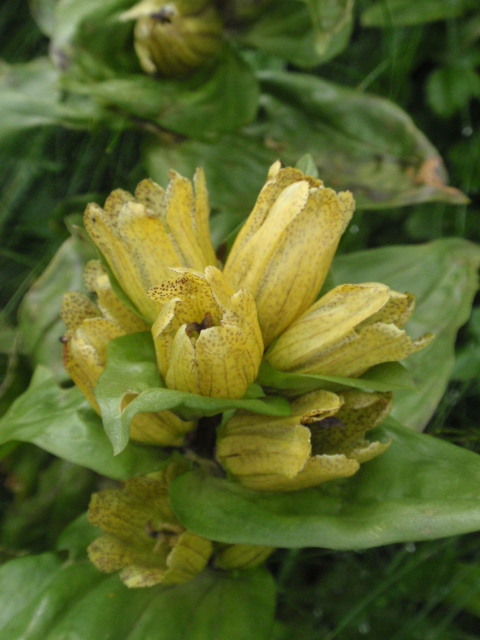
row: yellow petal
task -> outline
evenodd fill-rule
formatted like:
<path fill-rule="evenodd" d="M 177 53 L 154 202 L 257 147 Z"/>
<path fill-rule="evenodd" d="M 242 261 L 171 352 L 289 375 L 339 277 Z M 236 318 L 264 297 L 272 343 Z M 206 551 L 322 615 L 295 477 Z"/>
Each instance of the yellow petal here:
<path fill-rule="evenodd" d="M 139 413 L 133 419 L 130 425 L 130 437 L 132 441 L 148 445 L 163 446 L 172 446 L 179 447 L 184 445 L 185 435 L 195 429 L 196 423 L 182 420 L 172 412 L 168 411 L 162 411 L 154 413 Z M 129 393 L 125 395 L 122 400 L 121 410 L 123 410 L 138 394 Z"/>
<path fill-rule="evenodd" d="M 294 478 L 305 465 L 311 454 L 310 435 L 309 429 L 299 424 L 296 417 L 279 419 L 240 413 L 228 421 L 218 432 L 216 458 L 225 469 L 244 484 L 274 482 L 281 478 Z"/>
<path fill-rule="evenodd" d="M 216 556 L 215 563 L 215 567 L 227 570 L 246 569 L 255 567 L 263 563 L 276 549 L 271 547 L 243 544 L 230 545 L 220 551 Z"/>
<path fill-rule="evenodd" d="M 68 331 L 73 331 L 79 327 L 85 319 L 89 318 L 100 317 L 100 312 L 96 306 L 90 300 L 86 295 L 78 292 L 69 292 L 64 295 L 62 300 L 61 315 L 62 320 L 66 326 Z"/>
<path fill-rule="evenodd" d="M 211 541 L 186 531 L 180 537 L 177 543 L 167 558 L 167 570 L 162 584 L 179 584 L 191 580 L 197 575 L 204 570 L 213 552 L 213 546 Z"/>
<path fill-rule="evenodd" d="M 416 340 L 412 340 L 404 330 L 400 329 L 393 324 L 376 323 L 362 328 L 357 332 L 351 334 L 341 343 L 325 351 L 315 363 L 296 369 L 304 373 L 314 373 L 344 377 L 357 377 L 373 366 L 381 363 L 399 361 L 424 348 L 433 340 L 433 335 L 426 335 Z"/>
<path fill-rule="evenodd" d="M 278 339 L 266 354 L 266 358 L 275 368 L 286 371 L 319 372 L 315 369 L 318 361 L 322 362 L 323 353 L 332 345 L 345 339 L 355 327 L 385 307 L 390 298 L 390 291 L 387 286 L 375 283 L 358 285 L 348 284 L 337 287 L 322 297 L 304 314 L 293 323 Z"/>
<path fill-rule="evenodd" d="M 258 485 L 248 484 L 249 488 L 263 491 L 267 490 L 282 491 L 294 491 L 314 487 L 325 482 L 331 481 L 336 479 L 349 477 L 355 474 L 359 470 L 359 461 L 348 458 L 342 454 L 337 455 L 316 455 L 310 458 L 305 466 L 298 475 L 288 481 L 284 479 L 270 485 L 264 484 Z"/>
<path fill-rule="evenodd" d="M 125 191 L 115 190 L 108 198 L 103 209 L 95 204 L 88 205 L 84 216 L 85 226 L 93 241 L 104 255 L 115 278 L 137 309 L 148 321 L 153 322 L 159 312 L 159 305 L 145 294 L 149 288 L 170 277 L 170 267 L 185 267 L 202 270 L 216 259 L 208 234 L 208 199 L 202 172 L 197 172 L 195 179 L 199 194 L 194 194 L 191 182 L 172 171 L 166 191 L 151 180 L 144 180 L 137 187 L 135 197 Z"/>
<path fill-rule="evenodd" d="M 414 304 L 413 296 L 392 291 L 384 285 L 376 283 L 357 285 L 341 285 L 323 296 L 282 334 L 266 355 L 267 360 L 276 368 L 287 371 L 345 377 L 357 377 L 377 364 L 402 360 L 426 346 L 432 338 L 429 334 L 413 341 L 396 323 L 403 325 L 410 317 Z"/>
<path fill-rule="evenodd" d="M 333 190 L 322 187 L 296 170 L 284 169 L 275 174 L 263 189 L 249 219 L 233 246 L 224 269 L 224 273 L 233 286 L 245 288 L 252 293 L 256 303 L 264 341 L 267 345 L 309 307 L 317 295 L 325 279 L 340 238 L 353 213 L 354 205 L 351 195 L 347 192 L 337 195 Z"/>
<path fill-rule="evenodd" d="M 100 414 L 100 411 L 94 395 L 94 389 L 105 366 L 108 343 L 113 339 L 121 336 L 124 332 L 115 324 L 101 317 L 95 317 L 84 320 L 74 332 L 68 332 L 64 340 L 64 364 L 65 368 L 74 382 L 78 386 L 94 409 Z"/>
<path fill-rule="evenodd" d="M 116 323 L 123 329 L 125 333 L 132 333 L 142 331 L 146 331 L 150 328 L 141 318 L 124 304 L 118 297 L 113 290 L 105 267 L 97 260 L 92 260 L 87 263 L 84 272 L 84 280 L 86 288 L 90 291 L 95 293 L 97 297 L 97 304 L 104 317 Z"/>
<path fill-rule="evenodd" d="M 164 305 L 152 327 L 159 370 L 168 388 L 219 398 L 241 398 L 250 384 L 255 380 L 263 353 L 263 344 L 253 299 L 249 293 L 241 290 L 235 294 L 218 269 L 209 265 L 204 273 L 182 269 L 178 278 L 164 282 L 150 289 L 149 295 Z"/>
<path fill-rule="evenodd" d="M 361 459 L 352 455 L 352 451 L 358 451 L 368 445 L 364 438 L 365 432 L 373 428 L 385 419 L 391 409 L 393 396 L 389 393 L 367 393 L 359 391 L 347 391 L 340 394 L 344 402 L 339 410 L 331 421 L 321 422 L 310 426 L 312 433 L 312 449 L 315 454 L 345 454 L 350 458 Z"/>

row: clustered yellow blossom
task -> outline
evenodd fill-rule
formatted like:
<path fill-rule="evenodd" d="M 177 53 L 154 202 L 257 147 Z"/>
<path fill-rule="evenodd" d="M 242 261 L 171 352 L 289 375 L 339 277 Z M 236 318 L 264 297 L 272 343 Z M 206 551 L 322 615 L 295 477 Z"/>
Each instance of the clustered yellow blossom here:
<path fill-rule="evenodd" d="M 95 386 L 105 366 L 109 340 L 138 331 L 151 331 L 159 372 L 166 388 L 222 399 L 241 399 L 256 378 L 263 359 L 280 371 L 356 378 L 376 364 L 401 360 L 427 346 L 431 336 L 412 339 L 403 328 L 414 308 L 414 298 L 379 283 L 344 284 L 319 297 L 339 241 L 355 209 L 350 192 L 337 193 L 295 168 L 282 168 L 278 161 L 271 168 L 251 214 L 238 235 L 223 267 L 216 258 L 209 232 L 209 203 L 203 172 L 197 169 L 193 183 L 172 171 L 166 190 L 148 179 L 139 184 L 134 195 L 118 189 L 109 196 L 103 208 L 91 203 L 85 211 L 85 228 L 106 262 L 89 262 L 84 276 L 87 290 L 96 296 L 96 305 L 83 293 L 66 294 L 62 314 L 68 330 L 64 339 L 65 367 L 96 411 Z M 391 394 L 321 389 L 291 400 L 291 417 L 276 418 L 239 411 L 218 428 L 215 459 L 230 479 L 256 491 L 292 491 L 316 486 L 324 482 L 354 475 L 361 464 L 384 452 L 390 444 L 366 440 L 365 434 L 384 419 L 391 407 Z M 211 553 L 210 543 L 184 532 L 167 505 L 168 491 L 153 478 L 130 480 L 124 489 L 100 494 L 92 502 L 90 519 L 108 533 L 90 548 L 91 558 L 102 571 L 121 570 L 122 579 L 130 586 L 186 580 L 204 567 Z M 183 446 L 197 425 L 181 419 L 169 410 L 153 414 L 139 414 L 131 423 L 131 438 L 163 446 Z M 241 545 L 217 550 L 216 566 L 245 566 L 267 556 L 272 550 Z M 125 529 L 110 513 L 128 503 Z M 197 555 L 190 573 L 180 564 L 187 550 Z M 114 293 L 118 286 L 124 291 L 122 300 Z M 135 394 L 125 395 L 124 406 Z"/>

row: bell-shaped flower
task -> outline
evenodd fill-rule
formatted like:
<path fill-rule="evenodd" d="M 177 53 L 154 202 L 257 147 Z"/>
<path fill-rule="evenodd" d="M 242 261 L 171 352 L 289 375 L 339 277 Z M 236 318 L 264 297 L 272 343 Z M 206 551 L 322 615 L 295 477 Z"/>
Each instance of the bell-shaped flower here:
<path fill-rule="evenodd" d="M 90 523 L 104 531 L 105 535 L 95 540 L 88 548 L 89 558 L 100 571 L 107 573 L 120 572 L 120 577 L 127 587 L 146 587 L 158 584 L 170 585 L 183 583 L 191 580 L 204 570 L 212 554 L 213 548 L 211 541 L 186 531 L 176 518 L 169 504 L 168 483 L 164 474 L 160 473 L 150 477 L 134 478 L 127 481 L 123 489 L 109 489 L 93 495 L 88 513 Z"/>
<path fill-rule="evenodd" d="M 218 431 L 216 457 L 218 461 L 231 476 L 247 488 L 263 491 L 292 491 L 316 486 L 324 482 L 353 475 L 359 469 L 360 463 L 368 461 L 385 451 L 390 443 L 370 442 L 365 439 L 365 432 L 380 423 L 387 416 L 391 403 L 391 394 L 370 393 L 348 391 L 336 394 L 328 391 L 320 390 L 301 397 L 292 403 L 292 417 L 274 418 L 239 412 L 222 426 Z"/>
<path fill-rule="evenodd" d="M 322 182 L 307 176 L 297 169 L 281 167 L 278 161 L 270 169 L 267 180 L 248 219 L 238 235 L 226 262 L 223 272 L 234 288 L 243 287 L 253 295 L 257 307 L 259 321 L 266 347 L 314 302 L 324 282 L 339 241 L 354 211 L 354 201 L 350 192 L 337 193 L 331 189 L 324 187 Z"/>
<path fill-rule="evenodd" d="M 134 31 L 134 45 L 141 67 L 148 73 L 159 73 L 168 77 L 180 77 L 192 71 L 216 55 L 222 43 L 222 22 L 211 0 L 143 0 L 121 15 L 120 20 L 136 20 Z"/>
<path fill-rule="evenodd" d="M 195 191 L 190 181 L 175 172 L 169 172 L 170 180 L 166 190 L 150 180 L 140 181 L 134 196 L 121 189 L 114 190 L 107 199 L 103 209 L 95 203 L 88 204 L 84 217 L 85 226 L 94 243 L 104 256 L 114 276 L 127 296 L 148 322 L 153 322 L 158 314 L 158 305 L 145 294 L 149 288 L 169 277 L 169 268 L 182 266 L 200 270 L 211 264 L 216 265 L 216 260 L 209 233 L 208 221 L 209 213 L 208 197 L 203 171 L 197 170 L 194 179 Z"/>
<path fill-rule="evenodd" d="M 63 358 L 65 368 L 76 385 L 83 393 L 94 410 L 100 415 L 101 411 L 96 399 L 94 391 L 99 378 L 105 367 L 107 356 L 107 349 L 110 341 L 128 333 L 126 329 L 110 319 L 103 317 L 98 309 L 83 293 L 68 293 L 64 296 L 61 315 L 67 329 L 63 342 Z M 185 435 L 195 427 L 195 423 L 183 421 L 169 410 L 155 413 L 140 413 L 134 417 L 130 426 L 130 437 L 137 442 L 162 446 L 182 446 Z M 120 302 L 113 307 L 122 319 L 128 318 L 129 309 L 119 307 Z M 136 394 L 125 394 L 121 409 L 125 408 L 134 398 Z"/>
<path fill-rule="evenodd" d="M 243 289 L 235 292 L 217 268 L 210 265 L 202 272 L 185 269 L 175 269 L 177 276 L 150 289 L 149 295 L 154 301 L 163 305 L 152 329 L 159 370 L 168 388 L 180 390 L 216 398 L 239 398 L 243 396 L 248 386 L 255 380 L 263 353 L 263 344 L 254 301 L 250 293 Z"/>
<path fill-rule="evenodd" d="M 337 287 L 322 297 L 290 326 L 267 351 L 266 358 L 274 368 L 284 371 L 347 377 L 357 377 L 373 366 L 382 363 L 401 360 L 425 347 L 433 338 L 429 333 L 414 341 L 401 327 L 408 321 L 414 307 L 414 296 L 393 291 L 383 284 L 369 283 L 365 284 L 346 284 Z"/>

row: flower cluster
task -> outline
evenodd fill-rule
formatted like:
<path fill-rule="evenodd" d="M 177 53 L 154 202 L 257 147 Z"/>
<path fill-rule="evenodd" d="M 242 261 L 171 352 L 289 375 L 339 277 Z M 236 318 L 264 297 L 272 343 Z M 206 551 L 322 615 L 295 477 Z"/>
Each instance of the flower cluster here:
<path fill-rule="evenodd" d="M 282 372 L 356 378 L 376 364 L 401 360 L 429 344 L 431 335 L 412 340 L 403 328 L 414 308 L 413 297 L 378 283 L 340 285 L 318 298 L 342 235 L 355 209 L 350 192 L 337 193 L 295 168 L 284 168 L 276 161 L 250 215 L 238 235 L 223 267 L 217 260 L 210 237 L 208 196 L 203 171 L 197 170 L 193 183 L 172 171 L 166 190 L 147 179 L 139 184 L 134 195 L 119 189 L 110 194 L 103 208 L 91 203 L 85 211 L 85 227 L 105 261 L 88 263 L 85 274 L 86 289 L 96 296 L 96 305 L 85 294 L 71 293 L 65 296 L 62 313 L 67 329 L 64 341 L 65 367 L 95 410 L 99 411 L 94 388 L 105 366 L 109 340 L 138 331 L 151 331 L 159 372 L 166 388 L 221 399 L 241 399 L 257 378 L 262 361 Z M 277 418 L 238 411 L 218 428 L 212 457 L 229 478 L 255 491 L 295 491 L 353 475 L 361 464 L 384 452 L 390 443 L 370 442 L 364 434 L 382 421 L 390 409 L 392 394 L 322 388 L 290 400 L 291 417 Z M 89 555 L 101 570 L 120 572 L 128 586 L 181 581 L 202 570 L 212 553 L 211 543 L 185 532 L 168 506 L 168 489 L 155 478 L 129 480 L 124 490 L 101 493 L 91 502 L 91 520 L 108 534 L 92 545 Z M 202 424 L 183 420 L 169 410 L 153 414 L 138 414 L 131 423 L 131 439 L 150 444 L 179 447 L 201 436 Z M 263 559 L 267 550 L 238 546 L 237 550 L 223 549 L 216 562 L 221 567 L 236 559 L 237 567 Z M 181 563 L 187 548 L 195 555 L 190 573 Z M 126 394 L 124 404 L 132 400 L 135 394 Z M 111 514 L 120 509 L 120 519 Z"/>

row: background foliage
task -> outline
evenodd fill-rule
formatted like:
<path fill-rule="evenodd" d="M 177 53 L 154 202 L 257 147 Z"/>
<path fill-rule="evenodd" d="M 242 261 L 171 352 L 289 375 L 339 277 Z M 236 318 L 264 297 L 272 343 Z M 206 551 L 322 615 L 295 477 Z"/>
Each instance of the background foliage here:
<path fill-rule="evenodd" d="M 1 447 L 2 505 L 0 592 L 18 593 L 1 612 L 0 629 L 10 638 L 25 637 L 26 624 L 42 599 L 49 605 L 28 638 L 59 638 L 98 603 L 112 602 L 92 619 L 87 638 L 107 625 L 111 637 L 143 638 L 156 631 L 155 616 L 166 616 L 165 637 L 171 638 L 176 613 L 205 595 L 212 608 L 228 611 L 238 638 L 267 638 L 274 594 L 271 578 L 264 570 L 226 578 L 222 586 L 207 572 L 198 590 L 127 592 L 115 576 L 105 578 L 85 562 L 84 550 L 93 533 L 82 519 L 90 494 L 118 479 L 155 467 L 142 447 L 129 445 L 120 458 L 111 458 L 108 440 L 87 415 L 76 423 L 68 412 L 80 402 L 76 390 L 53 387 L 49 381 L 66 382 L 59 359 L 58 299 L 63 291 L 80 286 L 82 257 L 87 255 L 78 217 L 89 200 L 100 201 L 117 185 L 131 189 L 147 173 L 163 184 L 170 166 L 190 176 L 197 163 L 205 166 L 214 209 L 213 230 L 219 250 L 250 209 L 270 161 L 278 157 L 290 164 L 309 151 L 322 178 L 334 188 L 353 188 L 359 207 L 332 272 L 333 281 L 380 279 L 393 287 L 406 280 L 425 299 L 416 312 L 414 331 L 433 330 L 440 336 L 435 346 L 417 361 L 413 374 L 425 382 L 417 395 L 408 390 L 395 417 L 410 426 L 479 453 L 480 312 L 476 309 L 466 323 L 477 286 L 478 249 L 462 239 L 480 243 L 480 129 L 480 14 L 475 0 L 435 0 L 281 1 L 274 3 L 230 2 L 225 49 L 219 62 L 184 80 L 157 81 L 141 74 L 132 56 L 122 54 L 128 33 L 111 42 L 106 16 L 132 3 L 108 0 L 89 22 L 83 19 L 98 6 L 98 2 L 73 3 L 63 0 L 35 0 L 0 6 L 0 153 L 3 171 L 0 177 L 1 291 L 0 353 L 4 377 L 0 387 L 0 407 L 8 423 L 23 420 L 25 436 L 12 443 L 4 429 Z M 357 638 L 363 635 L 400 639 L 474 638 L 480 612 L 480 563 L 477 534 L 456 539 L 399 544 L 355 552 L 292 549 L 275 553 L 268 565 L 280 586 L 275 638 Z M 31 405 L 11 405 L 30 383 L 33 368 L 39 364 L 49 368 L 38 370 L 30 387 L 63 411 L 54 422 L 49 412 L 37 417 L 35 394 Z M 79 446 L 76 460 L 65 456 L 60 432 L 67 419 L 81 441 L 95 442 L 95 455 Z M 178 638 L 226 638 L 226 631 L 199 618 L 190 629 L 177 629 Z M 128 596 L 130 619 L 122 631 L 111 626 Z M 61 74 L 48 58 L 62 52 L 74 62 Z M 252 609 L 265 612 L 254 630 L 244 626 Z M 452 510 L 469 493 L 458 480 Z M 185 476 L 175 495 L 191 495 L 186 484 L 197 480 Z M 263 608 L 249 601 L 248 593 L 263 597 Z M 427 460 L 420 457 L 412 470 L 412 478 Z M 432 450 L 430 466 L 436 474 L 435 457 L 443 453 Z M 467 450 L 458 467 L 471 462 Z M 449 169 L 448 183 L 439 156 Z M 61 245 L 53 264 L 43 271 Z"/>

